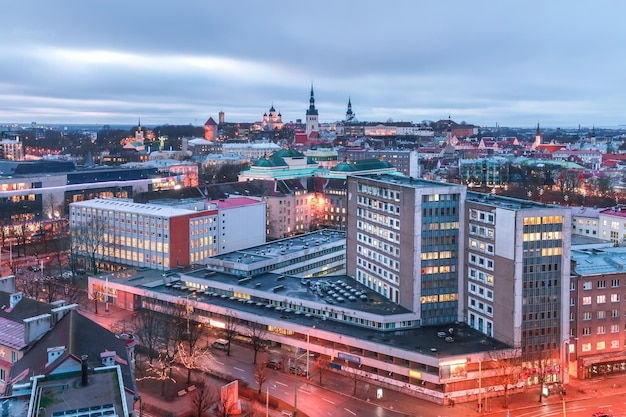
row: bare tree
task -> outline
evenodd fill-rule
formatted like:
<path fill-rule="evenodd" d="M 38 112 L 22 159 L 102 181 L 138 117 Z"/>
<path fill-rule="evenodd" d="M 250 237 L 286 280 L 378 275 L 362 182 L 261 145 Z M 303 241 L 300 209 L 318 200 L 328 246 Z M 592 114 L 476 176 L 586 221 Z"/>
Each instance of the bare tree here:
<path fill-rule="evenodd" d="M 348 371 L 347 373 L 350 379 L 353 384 L 353 395 L 357 397 L 357 387 L 359 382 L 365 379 L 365 375 L 362 372 L 362 371 L 356 368 L 351 368 L 351 371 Z"/>
<path fill-rule="evenodd" d="M 235 313 L 226 317 L 225 318 L 225 326 L 223 330 L 224 338 L 228 340 L 227 355 L 230 356 L 230 347 L 232 343 L 233 338 L 238 334 L 239 330 L 239 320 Z"/>
<path fill-rule="evenodd" d="M 318 356 L 313 365 L 313 369 L 317 371 L 319 376 L 319 384 L 322 385 L 323 376 L 330 370 L 330 362 L 326 357 L 319 355 L 321 356 Z"/>
<path fill-rule="evenodd" d="M 181 362 L 187 370 L 187 384 L 191 383 L 191 373 L 193 369 L 199 369 L 199 359 L 207 356 L 209 353 L 200 348 L 199 341 L 202 334 L 202 325 L 193 321 L 193 315 L 195 310 L 189 299 L 177 303 L 174 307 L 173 322 L 175 326 L 175 338 L 177 341 L 176 351 Z"/>
<path fill-rule="evenodd" d="M 107 245 L 115 243 L 114 238 L 108 234 L 109 229 L 106 220 L 100 217 L 94 218 L 89 221 L 81 222 L 80 220 L 75 224 L 71 226 L 71 247 L 70 252 L 77 257 L 85 257 L 88 261 L 89 266 L 95 274 L 98 274 L 101 265 L 106 256 L 110 254 L 111 248 Z"/>
<path fill-rule="evenodd" d="M 160 354 L 152 363 L 145 361 L 138 361 L 139 370 L 138 375 L 141 374 L 141 377 L 137 376 L 137 381 L 153 380 L 161 382 L 161 396 L 165 395 L 165 390 L 166 382 L 170 381 L 175 383 L 176 381 L 172 374 L 172 370 L 175 366 L 172 356 L 165 352 Z"/>
<path fill-rule="evenodd" d="M 248 325 L 249 334 L 251 341 L 252 347 L 254 351 L 254 355 L 253 364 L 256 364 L 257 356 L 259 351 L 266 346 L 267 332 L 267 327 L 259 323 L 253 322 Z"/>
<path fill-rule="evenodd" d="M 266 363 L 260 363 L 255 365 L 254 372 L 254 378 L 258 385 L 258 394 L 261 394 L 263 385 L 267 380 L 268 379 Z"/>
<path fill-rule="evenodd" d="M 206 412 L 218 401 L 219 397 L 218 392 L 210 387 L 205 381 L 202 386 L 195 393 L 191 401 L 195 417 L 203 417 Z"/>
<path fill-rule="evenodd" d="M 491 351 L 487 354 L 496 373 L 496 378 L 494 382 L 503 386 L 504 400 L 504 407 L 508 408 L 508 399 L 509 389 L 519 381 L 521 369 L 521 349 L 514 349 L 513 351 L 509 350 L 501 350 Z"/>
<path fill-rule="evenodd" d="M 147 359 L 150 364 L 158 355 L 163 333 L 161 329 L 168 324 L 168 321 L 162 314 L 147 310 L 142 310 L 134 315 L 132 321 L 133 332 L 140 345 L 146 350 Z"/>

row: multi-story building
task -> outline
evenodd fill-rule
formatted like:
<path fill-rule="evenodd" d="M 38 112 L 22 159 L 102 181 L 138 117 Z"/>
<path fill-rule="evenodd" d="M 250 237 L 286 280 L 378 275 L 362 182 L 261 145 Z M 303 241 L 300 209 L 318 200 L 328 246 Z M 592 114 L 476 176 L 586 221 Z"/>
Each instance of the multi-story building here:
<path fill-rule="evenodd" d="M 548 205 L 489 194 L 468 192 L 465 206 L 463 233 L 465 251 L 463 269 L 463 316 L 470 327 L 506 343 L 520 350 L 525 379 L 530 383 L 557 381 L 568 376 L 560 374 L 560 365 L 563 357 L 562 344 L 568 337 L 568 317 L 564 313 L 567 309 L 568 290 L 567 285 L 570 275 L 570 228 L 571 222 L 569 208 Z"/>
<path fill-rule="evenodd" d="M 73 250 L 91 264 L 110 263 L 159 269 L 168 269 L 202 262 L 209 257 L 222 253 L 265 242 L 265 203 L 258 199 L 233 197 L 222 201 L 208 202 L 193 201 L 174 205 L 156 204 L 141 204 L 121 199 L 96 199 L 70 204 L 70 226 Z M 245 222 L 246 228 L 240 227 Z"/>
<path fill-rule="evenodd" d="M 357 148 L 343 148 L 338 154 L 338 158 L 341 160 L 357 161 L 375 158 L 391 163 L 399 172 L 406 176 L 415 178 L 420 176 L 418 161 L 418 152 L 414 150 L 380 150 Z"/>
<path fill-rule="evenodd" d="M 24 153 L 23 144 L 20 140 L 4 139 L 0 141 L 0 159 L 15 160 L 24 160 Z"/>
<path fill-rule="evenodd" d="M 386 174 L 353 176 L 348 177 L 347 272 L 359 282 L 404 307 L 416 313 L 421 326 L 454 322 L 461 319 L 459 307 L 459 276 L 464 245 L 460 227 L 464 209 L 466 190 L 464 186 Z"/>
<path fill-rule="evenodd" d="M 598 235 L 597 237 L 603 240 L 611 241 L 618 245 L 626 244 L 626 208 L 620 205 L 610 208 L 599 211 L 598 228 Z"/>
<path fill-rule="evenodd" d="M 606 247 L 590 249 L 577 249 L 572 251 L 572 274 L 569 284 L 569 306 L 570 334 L 564 345 L 569 348 L 566 362 L 569 366 L 569 373 L 581 379 L 626 372 L 626 309 L 623 304 L 626 299 L 626 273 L 623 268 L 626 257 L 626 247 Z"/>
<path fill-rule="evenodd" d="M 500 157 L 492 157 L 484 159 L 459 159 L 459 179 L 462 183 L 490 187 L 500 187 L 509 183 L 509 162 L 506 158 Z"/>
<path fill-rule="evenodd" d="M 603 209 L 581 206 L 571 207 L 572 224 L 572 228 L 571 230 L 572 236 L 578 235 L 591 237 L 595 238 L 599 238 L 599 217 L 600 213 Z"/>

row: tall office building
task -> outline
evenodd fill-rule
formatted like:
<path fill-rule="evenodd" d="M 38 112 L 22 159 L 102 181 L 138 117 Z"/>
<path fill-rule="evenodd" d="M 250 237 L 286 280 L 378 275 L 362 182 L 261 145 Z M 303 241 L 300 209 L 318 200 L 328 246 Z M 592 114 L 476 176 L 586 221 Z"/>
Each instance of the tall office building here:
<path fill-rule="evenodd" d="M 486 194 L 467 192 L 466 209 L 463 231 L 466 250 L 464 259 L 463 286 L 467 294 L 463 317 L 470 326 L 520 350 L 525 376 L 537 383 L 560 380 L 561 366 L 564 356 L 562 349 L 569 337 L 569 319 L 568 314 L 570 268 L 571 214 L 569 208 Z"/>
<path fill-rule="evenodd" d="M 569 295 L 571 214 L 568 208 L 467 191 L 464 186 L 391 175 L 362 175 L 348 177 L 347 273 L 365 285 L 417 314 L 422 326 L 462 321 L 484 334 L 519 349 L 525 379 L 531 384 L 561 380 L 564 347 L 569 337 L 568 301 Z"/>
<path fill-rule="evenodd" d="M 458 303 L 459 297 L 459 274 L 464 242 L 459 238 L 461 217 L 464 211 L 466 188 L 461 185 L 436 182 L 395 175 L 382 175 L 348 176 L 347 272 L 364 285 L 418 314 L 421 326 L 454 322 L 461 319 Z"/>

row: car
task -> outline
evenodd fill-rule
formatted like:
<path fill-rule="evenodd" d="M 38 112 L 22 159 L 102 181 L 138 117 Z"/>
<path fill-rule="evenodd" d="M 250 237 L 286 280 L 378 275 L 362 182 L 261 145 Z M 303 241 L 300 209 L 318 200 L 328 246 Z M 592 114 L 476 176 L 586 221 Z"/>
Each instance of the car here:
<path fill-rule="evenodd" d="M 266 364 L 266 367 L 277 370 L 280 370 L 282 367 L 281 362 L 278 360 L 274 359 L 270 359 Z"/>
<path fill-rule="evenodd" d="M 64 271 L 61 275 L 62 278 L 68 279 L 73 277 L 73 273 L 70 271 Z"/>
<path fill-rule="evenodd" d="M 40 266 L 36 264 L 32 264 L 34 265 L 29 265 L 28 268 L 30 271 L 35 271 L 35 272 L 40 270 Z"/>
<path fill-rule="evenodd" d="M 593 412 L 592 417 L 613 417 L 613 415 L 602 411 L 598 411 L 594 413 Z"/>
<path fill-rule="evenodd" d="M 303 369 L 300 367 L 292 366 L 291 365 L 289 371 L 291 372 L 289 373 L 296 374 L 299 376 L 307 376 L 307 372 Z"/>
<path fill-rule="evenodd" d="M 292 417 L 293 415 L 293 413 L 287 410 L 282 410 L 281 412 L 281 416 L 284 417 Z"/>
<path fill-rule="evenodd" d="M 23 275 L 25 273 L 24 269 L 20 268 L 18 268 L 16 272 L 18 273 L 16 274 Z"/>

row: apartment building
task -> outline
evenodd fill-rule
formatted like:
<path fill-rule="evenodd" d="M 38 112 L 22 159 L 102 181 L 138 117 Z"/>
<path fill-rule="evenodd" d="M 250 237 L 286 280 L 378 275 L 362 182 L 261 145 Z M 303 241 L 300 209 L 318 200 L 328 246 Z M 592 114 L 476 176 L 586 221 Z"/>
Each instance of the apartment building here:
<path fill-rule="evenodd" d="M 569 337 L 565 344 L 568 349 L 567 363 L 571 374 L 581 379 L 626 372 L 626 309 L 623 304 L 626 299 L 626 273 L 623 268 L 626 261 L 626 247 L 606 247 L 589 249 L 576 249 L 572 251 L 572 274 L 569 284 L 569 319 L 571 324 Z"/>
<path fill-rule="evenodd" d="M 595 238 L 599 238 L 599 218 L 600 212 L 604 210 L 593 207 L 578 206 L 574 207 L 571 207 L 572 227 L 572 236 L 578 235 L 591 237 Z"/>
<path fill-rule="evenodd" d="M 598 227 L 598 238 L 604 240 L 611 241 L 618 245 L 626 244 L 626 208 L 619 205 L 615 206 L 615 207 L 602 210 L 599 212 Z"/>
<path fill-rule="evenodd" d="M 70 204 L 70 228 L 74 251 L 92 263 L 113 263 L 132 266 L 146 267 L 163 270 L 202 262 L 209 257 L 222 253 L 265 242 L 265 203 L 257 199 L 245 197 L 210 202 L 194 201 L 166 205 L 163 201 L 159 204 L 142 204 L 122 199 L 96 199 Z M 248 227 L 242 228 L 244 222 Z"/>

